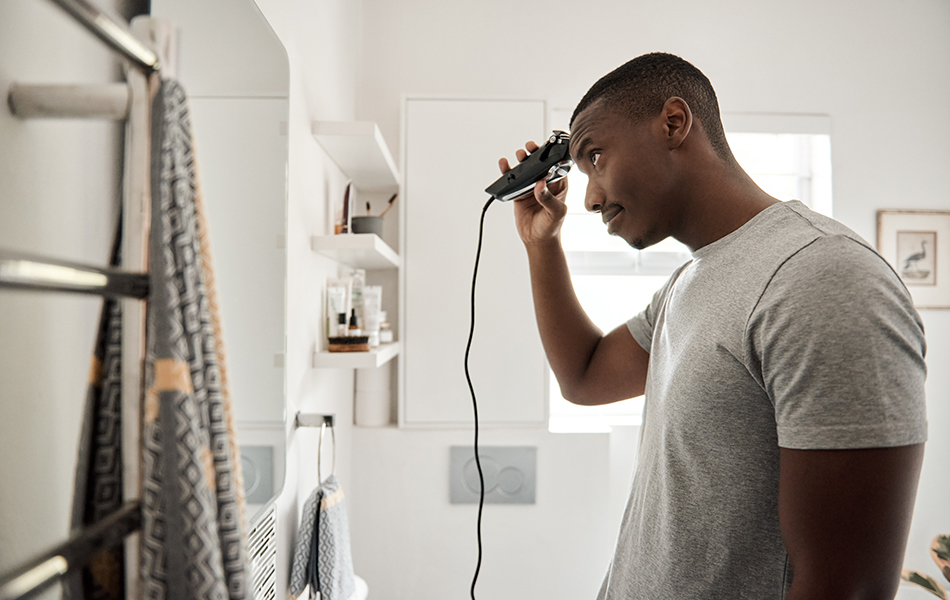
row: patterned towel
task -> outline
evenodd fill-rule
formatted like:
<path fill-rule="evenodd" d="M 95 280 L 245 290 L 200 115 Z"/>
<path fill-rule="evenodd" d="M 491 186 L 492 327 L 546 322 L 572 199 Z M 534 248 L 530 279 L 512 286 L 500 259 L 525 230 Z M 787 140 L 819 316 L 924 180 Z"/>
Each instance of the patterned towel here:
<path fill-rule="evenodd" d="M 314 490 L 306 502 L 302 514 L 301 524 L 298 530 L 293 559 L 290 591 L 294 598 L 298 598 L 309 584 L 309 596 L 325 600 L 351 600 L 356 597 L 356 587 L 351 555 L 349 534 L 343 492 L 334 474 L 330 476 Z"/>
<path fill-rule="evenodd" d="M 122 315 L 119 301 L 112 299 L 104 300 L 91 368 L 78 454 L 71 523 L 72 531 L 80 530 L 99 521 L 113 513 L 122 506 L 121 389 L 121 339 Z M 70 572 L 63 582 L 63 595 L 66 600 L 117 600 L 125 595 L 124 554 L 121 546 L 99 553 L 86 568 Z M 121 225 L 114 239 L 110 262 L 111 267 L 120 265 Z"/>
<path fill-rule="evenodd" d="M 152 216 L 150 243 L 151 294 L 147 322 L 146 389 L 143 413 L 143 487 L 142 579 L 143 595 L 151 600 L 236 600 L 249 597 L 243 489 L 226 376 L 207 237 L 196 173 L 189 114 L 184 92 L 179 84 L 166 80 L 153 105 Z"/>

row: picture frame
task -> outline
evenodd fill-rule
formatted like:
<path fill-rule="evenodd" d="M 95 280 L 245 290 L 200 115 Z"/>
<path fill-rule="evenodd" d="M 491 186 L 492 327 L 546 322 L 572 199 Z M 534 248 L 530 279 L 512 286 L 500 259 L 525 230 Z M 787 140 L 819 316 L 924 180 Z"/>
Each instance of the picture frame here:
<path fill-rule="evenodd" d="M 916 307 L 920 309 L 950 309 L 950 211 L 920 210 L 878 210 L 877 215 L 877 250 L 890 263 L 912 295 Z"/>

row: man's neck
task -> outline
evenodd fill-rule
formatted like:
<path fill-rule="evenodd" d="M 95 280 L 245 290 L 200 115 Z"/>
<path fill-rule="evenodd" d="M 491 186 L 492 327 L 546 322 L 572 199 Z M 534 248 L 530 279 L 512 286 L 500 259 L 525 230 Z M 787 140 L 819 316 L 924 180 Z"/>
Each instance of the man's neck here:
<path fill-rule="evenodd" d="M 676 238 L 694 251 L 719 239 L 738 229 L 766 208 L 780 201 L 769 195 L 756 185 L 748 175 L 737 166 L 733 169 L 719 165 L 720 168 L 706 170 L 693 179 L 694 183 L 687 189 L 688 199 Z"/>

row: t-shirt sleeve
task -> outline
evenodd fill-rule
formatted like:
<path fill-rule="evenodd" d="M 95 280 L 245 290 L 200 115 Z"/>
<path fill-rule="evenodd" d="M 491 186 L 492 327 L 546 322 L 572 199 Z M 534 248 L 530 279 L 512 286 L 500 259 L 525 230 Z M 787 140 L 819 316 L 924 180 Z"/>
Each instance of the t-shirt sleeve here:
<path fill-rule="evenodd" d="M 750 371 L 767 393 L 774 406 L 779 446 L 800 449 L 833 449 L 900 446 L 924 442 L 927 436 L 924 386 L 926 374 L 924 358 L 926 349 L 922 322 L 905 287 L 887 263 L 871 249 L 845 236 L 823 236 L 787 260 L 774 274 L 749 319 L 747 331 Z"/>
<path fill-rule="evenodd" d="M 676 280 L 682 272 L 690 263 L 688 262 L 676 270 L 663 286 L 656 291 L 647 307 L 638 314 L 627 321 L 627 327 L 636 342 L 646 351 L 650 354 L 657 316 Z"/>

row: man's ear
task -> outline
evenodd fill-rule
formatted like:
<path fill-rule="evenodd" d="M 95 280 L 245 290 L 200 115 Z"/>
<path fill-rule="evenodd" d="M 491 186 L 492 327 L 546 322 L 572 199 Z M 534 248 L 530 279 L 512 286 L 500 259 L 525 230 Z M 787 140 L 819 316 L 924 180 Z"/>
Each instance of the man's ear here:
<path fill-rule="evenodd" d="M 686 101 L 679 97 L 674 96 L 669 98 L 664 104 L 662 111 L 664 133 L 668 142 L 668 148 L 671 150 L 678 148 L 685 140 L 690 133 L 693 120 L 691 111 Z"/>

